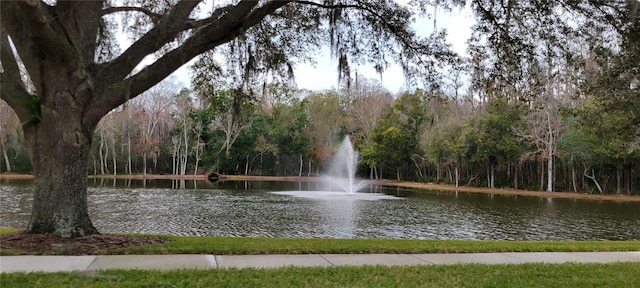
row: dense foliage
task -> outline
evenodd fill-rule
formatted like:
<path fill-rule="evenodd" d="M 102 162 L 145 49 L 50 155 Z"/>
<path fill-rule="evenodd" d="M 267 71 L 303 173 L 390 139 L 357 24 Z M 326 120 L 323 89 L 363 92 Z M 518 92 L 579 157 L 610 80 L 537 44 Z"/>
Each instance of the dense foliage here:
<path fill-rule="evenodd" d="M 231 102 L 229 90 L 205 97 L 194 92 L 163 86 L 164 95 L 153 89 L 141 98 L 113 111 L 102 120 L 96 132 L 92 152 L 90 174 L 152 173 L 181 175 L 211 173 L 292 176 L 319 175 L 344 136 L 350 136 L 360 155 L 359 176 L 364 177 L 457 183 L 468 185 L 546 190 L 548 155 L 542 144 L 535 142 L 531 134 L 544 136 L 545 130 L 535 131 L 537 124 L 547 128 L 547 119 L 531 117 L 540 110 L 500 97 L 484 103 L 440 93 L 436 94 L 418 90 L 393 96 L 372 79 L 349 90 L 300 91 L 271 105 L 254 101 L 244 103 L 233 123 L 225 126 L 233 105 L 224 105 L 220 102 Z M 638 169 L 640 153 L 630 147 L 633 143 L 613 138 L 616 121 L 626 121 L 621 113 L 595 114 L 593 99 L 587 98 L 574 107 L 565 104 L 551 115 L 560 119 L 558 124 L 564 127 L 557 137 L 553 163 L 554 191 L 576 191 L 594 193 L 637 193 L 638 177 L 632 172 Z M 7 134 L 14 139 L 6 150 L 9 156 L 7 163 L 28 173 L 28 164 L 19 157 L 24 150 L 15 134 Z M 371 109 L 377 111 L 364 120 L 360 119 Z M 6 125 L 8 132 L 18 127 Z M 600 117 L 586 122 L 585 117 Z"/>

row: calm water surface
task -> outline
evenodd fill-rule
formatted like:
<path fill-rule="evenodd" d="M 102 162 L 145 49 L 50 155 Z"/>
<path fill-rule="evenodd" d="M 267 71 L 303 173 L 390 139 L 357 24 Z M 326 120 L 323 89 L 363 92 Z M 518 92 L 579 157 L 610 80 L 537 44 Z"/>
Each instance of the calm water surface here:
<path fill-rule="evenodd" d="M 273 194 L 272 191 L 303 191 L 320 189 L 317 183 L 267 182 L 246 182 L 206 183 L 189 181 L 154 180 L 145 182 L 133 180 L 90 180 L 89 197 L 90 214 L 95 226 L 103 232 L 147 233 L 152 234 L 279 237 L 451 239 L 558 240 L 640 239 L 640 203 L 537 198 L 532 197 L 443 192 L 383 187 L 370 187 L 368 191 L 393 195 L 397 199 L 362 200 L 355 197 L 340 197 L 329 199 L 313 199 Z M 29 180 L 0 182 L 0 227 L 24 227 L 28 221 L 32 199 L 32 186 Z"/>

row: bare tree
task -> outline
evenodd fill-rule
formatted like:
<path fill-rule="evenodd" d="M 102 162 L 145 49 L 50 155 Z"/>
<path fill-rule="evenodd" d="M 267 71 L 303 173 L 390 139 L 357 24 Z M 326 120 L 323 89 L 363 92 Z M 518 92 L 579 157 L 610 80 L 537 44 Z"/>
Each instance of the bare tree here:
<path fill-rule="evenodd" d="M 377 81 L 369 79 L 360 79 L 357 83 L 351 87 L 348 93 L 351 94 L 349 103 L 347 109 L 347 118 L 348 124 L 356 137 L 356 145 L 371 145 L 372 141 L 371 136 L 373 131 L 383 114 L 384 110 L 391 106 L 393 102 L 393 96 Z M 371 165 L 370 170 L 370 178 L 377 174 L 375 165 Z"/>
<path fill-rule="evenodd" d="M 230 110 L 224 111 L 220 115 L 216 116 L 211 124 L 212 129 L 223 131 L 225 138 L 223 144 L 218 152 L 218 155 L 224 151 L 225 158 L 230 158 L 230 150 L 238 137 L 244 129 L 250 127 L 253 120 L 252 111 L 241 111 L 240 108 L 231 108 Z M 236 101 L 241 101 L 234 98 L 232 107 L 238 107 L 243 104 L 236 103 Z"/>
<path fill-rule="evenodd" d="M 380 82 L 369 79 L 361 79 L 358 83 L 351 88 L 347 93 L 351 94 L 349 103 L 347 108 L 348 120 L 352 130 L 359 131 L 358 136 L 359 140 L 366 142 L 370 141 L 369 137 L 381 116 L 383 111 L 393 103 L 393 95 L 383 87 Z"/>
<path fill-rule="evenodd" d="M 555 159 L 557 156 L 557 143 L 565 129 L 565 124 L 559 111 L 567 105 L 563 104 L 574 95 L 575 89 L 569 75 L 557 70 L 551 66 L 562 67 L 567 67 L 559 64 L 554 63 L 549 59 L 548 67 L 542 68 L 533 75 L 538 77 L 531 79 L 532 85 L 531 93 L 537 96 L 530 101 L 531 113 L 524 118 L 524 127 L 514 127 L 514 132 L 523 142 L 536 149 L 532 152 L 547 161 L 547 186 L 546 191 L 550 192 L 554 191 L 555 167 Z M 541 179 L 545 179 L 542 175 Z"/>
<path fill-rule="evenodd" d="M 202 133 L 204 132 L 204 128 L 203 127 L 202 122 L 198 121 L 195 124 L 192 132 L 195 139 L 194 148 L 193 146 L 195 160 L 194 175 L 197 175 L 199 167 L 199 163 L 202 158 L 202 154 L 204 153 L 204 148 L 205 144 L 201 140 Z"/>

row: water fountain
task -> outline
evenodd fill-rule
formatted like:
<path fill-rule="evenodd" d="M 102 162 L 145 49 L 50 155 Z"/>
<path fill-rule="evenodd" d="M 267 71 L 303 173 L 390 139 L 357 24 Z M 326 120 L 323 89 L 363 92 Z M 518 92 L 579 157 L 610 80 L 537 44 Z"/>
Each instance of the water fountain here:
<path fill-rule="evenodd" d="M 325 182 L 327 185 L 327 190 L 334 189 L 339 189 L 347 193 L 347 195 L 353 196 L 358 191 L 366 186 L 366 181 L 358 180 L 355 178 L 358 162 L 358 154 L 354 149 L 348 136 L 344 138 L 344 139 L 339 148 L 333 157 L 330 164 L 325 178 Z"/>
<path fill-rule="evenodd" d="M 320 183 L 320 190 L 314 191 L 283 191 L 271 192 L 276 194 L 319 199 L 343 199 L 366 200 L 393 199 L 401 199 L 393 196 L 380 193 L 370 193 L 361 191 L 367 186 L 367 181 L 356 178 L 356 173 L 358 162 L 358 154 L 354 149 L 350 140 L 347 135 L 344 139 L 336 152 L 330 162 L 329 167 L 322 179 L 322 183 Z"/>

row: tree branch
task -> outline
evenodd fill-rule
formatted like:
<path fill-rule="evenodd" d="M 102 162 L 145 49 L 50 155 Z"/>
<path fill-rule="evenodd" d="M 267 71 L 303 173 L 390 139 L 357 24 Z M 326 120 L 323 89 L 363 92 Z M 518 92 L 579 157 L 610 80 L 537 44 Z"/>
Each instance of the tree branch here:
<path fill-rule="evenodd" d="M 64 27 L 64 34 L 68 42 L 75 47 L 77 51 L 81 53 L 82 57 L 84 63 L 92 63 L 95 57 L 97 38 L 100 22 L 102 5 L 102 1 L 58 1 L 55 7 L 57 21 Z"/>
<path fill-rule="evenodd" d="M 124 52 L 120 56 L 104 65 L 99 73 L 98 85 L 105 87 L 116 81 L 120 81 L 126 77 L 145 57 L 155 52 L 167 43 L 173 40 L 182 30 L 182 23 L 184 23 L 193 9 L 198 5 L 199 1 L 179 1 L 171 10 L 157 25 L 134 43 Z"/>
<path fill-rule="evenodd" d="M 416 54 L 421 54 L 425 52 L 425 50 L 432 50 L 432 48 L 422 43 L 417 43 L 411 40 L 411 38 L 400 34 L 397 26 L 393 25 L 388 19 L 370 7 L 360 4 L 326 4 L 303 0 L 293 1 L 294 2 L 303 5 L 313 6 L 325 9 L 347 9 L 351 8 L 367 12 L 375 18 L 379 19 L 382 25 L 386 27 L 406 50 Z M 418 60 L 419 63 L 425 63 L 421 60 Z"/>
<path fill-rule="evenodd" d="M 39 58 L 45 55 L 52 58 L 57 57 L 64 59 L 68 59 L 70 50 L 66 39 L 60 39 L 58 32 L 51 25 L 51 21 L 50 7 L 47 7 L 39 1 L 23 2 L 19 1 L 3 2 L 0 11 L 3 34 L 10 35 L 13 43 L 21 53 L 21 57 L 24 64 L 31 77 L 36 89 L 41 92 L 42 86 L 41 77 L 39 68 L 40 64 Z"/>
<path fill-rule="evenodd" d="M 70 53 L 71 49 L 70 44 L 65 37 L 61 37 L 60 32 L 57 28 L 54 19 L 50 11 L 42 6 L 46 5 L 38 1 L 30 1 L 24 2 L 18 1 L 18 6 L 14 9 L 2 9 L 9 12 L 18 11 L 14 17 L 18 17 L 30 20 L 24 25 L 29 27 L 31 32 L 30 38 L 33 39 L 35 44 L 39 46 L 44 53 L 61 57 L 65 60 L 72 60 Z M 15 31 L 16 25 L 8 25 L 11 35 L 21 34 L 25 31 Z"/>
<path fill-rule="evenodd" d="M 243 24 L 244 30 L 248 30 L 251 27 L 255 26 L 260 22 L 267 16 L 271 14 L 280 8 L 291 2 L 287 1 L 275 0 L 277 1 L 272 1 L 268 2 L 264 5 L 254 10 L 245 17 Z"/>
<path fill-rule="evenodd" d="M 7 102 L 12 107 L 22 122 L 26 122 L 31 119 L 31 114 L 29 110 L 29 103 L 30 97 L 20 76 L 20 71 L 15 57 L 12 52 L 7 35 L 2 30 L 3 34 L 0 40 L 0 60 L 2 64 L 2 70 L 0 76 L 0 98 Z"/>
<path fill-rule="evenodd" d="M 479 2 L 481 1 L 472 1 L 472 6 L 474 3 L 477 9 L 475 10 L 478 11 L 481 15 L 483 17 L 487 20 L 492 23 L 494 27 L 504 34 L 508 34 L 506 29 L 503 26 L 504 24 L 499 23 L 495 16 L 486 8 Z"/>
<path fill-rule="evenodd" d="M 201 20 L 196 20 L 186 21 L 185 24 L 184 30 L 191 29 L 199 28 L 216 21 L 223 15 L 230 11 L 233 6 L 229 5 L 227 6 L 216 9 L 212 15 L 208 18 Z"/>
<path fill-rule="evenodd" d="M 147 9 L 140 7 L 134 7 L 124 6 L 122 7 L 110 7 L 106 8 L 101 11 L 101 16 L 103 16 L 109 14 L 121 12 L 140 12 L 148 16 L 152 21 L 154 25 L 158 24 L 158 22 L 165 16 L 162 14 L 156 13 L 148 9 Z"/>
<path fill-rule="evenodd" d="M 255 19 L 250 23 L 244 21 L 251 13 L 257 2 L 253 1 L 241 1 L 220 19 L 202 28 L 196 32 L 179 47 L 166 54 L 157 61 L 144 69 L 134 76 L 128 79 L 132 81 L 131 94 L 135 96 L 151 87 L 169 75 L 183 65 L 198 55 L 229 41 L 241 34 L 248 28 L 258 23 Z M 281 4 L 277 7 L 280 7 L 288 2 L 283 1 L 273 1 L 266 4 L 262 9 L 270 3 Z"/>
<path fill-rule="evenodd" d="M 254 9 L 258 2 L 254 1 L 242 1 L 231 8 L 222 17 L 199 29 L 180 46 L 164 55 L 152 64 L 144 68 L 140 72 L 118 84 L 109 87 L 109 97 L 104 97 L 97 106 L 102 111 L 96 111 L 96 115 L 114 108 L 130 99 L 135 97 L 161 81 L 180 67 L 195 57 L 218 46 L 234 39 L 248 29 L 261 21 L 268 15 L 290 2 L 284 1 L 271 1 L 258 8 Z"/>
<path fill-rule="evenodd" d="M 357 4 L 325 4 L 308 1 L 301 0 L 299 1 L 293 1 L 296 3 L 304 5 L 308 5 L 326 9 L 336 9 L 355 8 L 360 10 L 364 10 L 368 12 L 377 17 L 381 17 L 377 12 L 370 8 Z"/>

